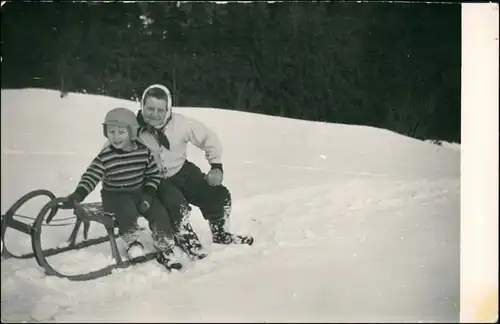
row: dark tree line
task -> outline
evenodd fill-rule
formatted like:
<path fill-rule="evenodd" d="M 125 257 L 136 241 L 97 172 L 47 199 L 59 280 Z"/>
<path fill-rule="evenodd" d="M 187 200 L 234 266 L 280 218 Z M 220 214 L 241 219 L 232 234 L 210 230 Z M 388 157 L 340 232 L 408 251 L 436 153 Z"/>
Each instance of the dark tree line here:
<path fill-rule="evenodd" d="M 216 4 L 212 2 L 139 2 L 129 3 L 81 2 L 19 2 L 4 4 L 1 16 L 1 75 L 2 88 L 37 87 L 59 89 L 62 93 L 83 91 L 135 100 L 149 83 L 165 83 L 173 93 L 175 106 L 207 106 L 329 122 L 369 125 L 388 129 L 417 138 L 460 142 L 461 4 L 321 2 L 264 2 Z"/>

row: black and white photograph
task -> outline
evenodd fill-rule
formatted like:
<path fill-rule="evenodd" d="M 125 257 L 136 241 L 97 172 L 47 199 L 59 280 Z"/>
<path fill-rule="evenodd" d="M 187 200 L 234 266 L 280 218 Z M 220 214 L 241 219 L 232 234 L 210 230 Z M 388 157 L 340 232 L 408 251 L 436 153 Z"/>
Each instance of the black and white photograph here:
<path fill-rule="evenodd" d="M 459 2 L 305 1 L 1 1 L 1 323 L 116 322 L 313 323 L 424 323 L 498 320 L 498 204 L 491 204 L 498 194 L 498 4 L 463 4 Z M 464 232 L 467 228 L 483 239 L 495 253 L 470 243 Z M 464 288 L 467 274 L 481 281 Z M 476 258 L 466 270 L 463 257 L 467 254 Z M 475 77 L 492 69 L 496 72 L 480 81 Z M 495 157 L 483 156 L 494 141 Z M 487 202 L 472 205 L 472 193 Z M 468 136 L 466 122 L 479 126 Z M 475 52 L 496 59 L 493 66 Z M 472 20 L 491 28 L 473 29 Z M 480 171 L 496 184 L 483 182 Z M 494 37 L 496 53 L 489 55 Z"/>

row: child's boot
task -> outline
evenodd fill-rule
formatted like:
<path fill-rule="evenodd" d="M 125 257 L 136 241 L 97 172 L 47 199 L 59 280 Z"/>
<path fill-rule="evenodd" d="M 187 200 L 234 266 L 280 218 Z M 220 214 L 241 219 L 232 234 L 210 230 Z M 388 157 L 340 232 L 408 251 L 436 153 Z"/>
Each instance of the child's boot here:
<path fill-rule="evenodd" d="M 145 255 L 144 252 L 144 247 L 142 243 L 138 241 L 134 241 L 128 245 L 126 252 L 129 260 L 137 258 L 142 257 Z"/>

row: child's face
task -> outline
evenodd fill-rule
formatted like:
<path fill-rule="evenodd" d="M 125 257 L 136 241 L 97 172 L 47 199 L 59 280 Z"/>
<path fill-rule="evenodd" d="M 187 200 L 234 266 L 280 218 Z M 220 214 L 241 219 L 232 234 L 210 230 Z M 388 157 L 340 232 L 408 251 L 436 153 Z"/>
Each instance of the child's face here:
<path fill-rule="evenodd" d="M 147 97 L 143 109 L 143 116 L 145 121 L 153 127 L 160 126 L 164 123 L 167 115 L 167 101 L 163 99 L 159 99 L 154 97 Z"/>
<path fill-rule="evenodd" d="M 106 128 L 107 137 L 111 145 L 118 149 L 129 149 L 132 145 L 128 128 L 127 126 L 115 125 L 107 125 Z"/>

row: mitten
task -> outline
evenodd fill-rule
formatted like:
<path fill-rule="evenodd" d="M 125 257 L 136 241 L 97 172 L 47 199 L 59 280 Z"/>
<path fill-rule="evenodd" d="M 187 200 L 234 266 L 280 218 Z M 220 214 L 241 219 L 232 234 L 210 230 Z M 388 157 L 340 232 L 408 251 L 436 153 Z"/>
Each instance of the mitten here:
<path fill-rule="evenodd" d="M 65 209 L 74 209 L 76 203 L 80 203 L 83 199 L 81 197 L 77 192 L 73 192 L 64 199 L 59 205 L 60 208 Z"/>
<path fill-rule="evenodd" d="M 222 184 L 223 178 L 223 174 L 222 165 L 220 164 L 214 164 L 216 163 L 212 164 L 211 170 L 207 173 L 206 178 L 207 183 L 211 186 L 218 186 Z"/>
<path fill-rule="evenodd" d="M 153 196 L 150 194 L 143 194 L 141 202 L 139 206 L 139 212 L 143 214 L 147 212 L 150 208 L 152 204 Z"/>

